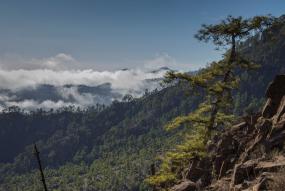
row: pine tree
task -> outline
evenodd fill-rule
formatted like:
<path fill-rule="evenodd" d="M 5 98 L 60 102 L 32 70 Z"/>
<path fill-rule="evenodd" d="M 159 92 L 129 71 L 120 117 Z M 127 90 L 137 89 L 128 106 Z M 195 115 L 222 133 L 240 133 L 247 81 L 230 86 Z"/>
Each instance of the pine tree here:
<path fill-rule="evenodd" d="M 161 188 L 166 188 L 180 178 L 182 169 L 187 165 L 187 161 L 194 157 L 202 157 L 206 155 L 205 147 L 212 135 L 223 131 L 226 127 L 230 126 L 234 119 L 233 110 L 233 104 L 232 91 L 238 88 L 239 82 L 238 72 L 250 70 L 258 68 L 258 65 L 243 57 L 240 52 L 238 45 L 250 37 L 260 34 L 270 26 L 276 19 L 270 16 L 258 16 L 248 19 L 244 19 L 241 17 L 235 17 L 229 16 L 218 24 L 214 25 L 202 25 L 202 27 L 195 36 L 198 40 L 207 42 L 211 41 L 216 45 L 218 49 L 223 48 L 228 48 L 222 60 L 217 62 L 213 62 L 209 67 L 201 70 L 196 74 L 169 72 L 166 75 L 165 81 L 168 83 L 180 81 L 184 81 L 191 86 L 192 90 L 204 95 L 204 100 L 195 111 L 185 116 L 180 116 L 171 121 L 166 125 L 166 129 L 169 130 L 176 128 L 186 123 L 188 127 L 191 127 L 190 136 L 186 134 L 184 143 L 176 147 L 174 151 L 166 153 L 158 174 L 147 179 L 147 182 L 153 185 L 157 185 Z"/>

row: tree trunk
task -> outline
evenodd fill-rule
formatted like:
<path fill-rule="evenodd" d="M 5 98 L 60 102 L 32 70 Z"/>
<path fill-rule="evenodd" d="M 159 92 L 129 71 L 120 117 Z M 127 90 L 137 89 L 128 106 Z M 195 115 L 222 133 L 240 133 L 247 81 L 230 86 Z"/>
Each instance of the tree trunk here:
<path fill-rule="evenodd" d="M 225 92 L 222 92 L 217 98 L 217 100 L 213 103 L 212 104 L 212 108 L 210 116 L 210 120 L 206 130 L 206 136 L 204 141 L 205 145 L 207 142 L 211 137 L 211 133 L 214 127 L 215 121 L 219 108 L 218 104 L 220 103 L 223 96 Z M 233 35 L 232 38 L 232 43 L 231 41 L 232 46 L 229 59 L 227 63 L 231 66 L 235 60 L 236 56 L 236 44 L 235 35 Z M 230 68 L 225 74 L 223 80 L 224 83 L 227 83 L 229 80 L 231 72 L 232 72 Z M 231 92 L 229 89 L 227 92 L 229 97 L 231 97 Z"/>
<path fill-rule="evenodd" d="M 43 184 L 44 190 L 44 191 L 48 191 L 46 184 L 44 175 L 41 162 L 39 155 L 39 152 L 37 148 L 36 144 L 34 144 L 34 153 L 37 159 L 39 167 L 39 169 L 41 176 L 41 180 Z"/>

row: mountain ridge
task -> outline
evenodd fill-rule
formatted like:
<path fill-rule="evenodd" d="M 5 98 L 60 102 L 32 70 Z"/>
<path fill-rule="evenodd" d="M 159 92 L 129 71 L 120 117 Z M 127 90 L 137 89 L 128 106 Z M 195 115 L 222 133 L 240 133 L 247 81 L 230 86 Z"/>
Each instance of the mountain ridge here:
<path fill-rule="evenodd" d="M 120 102 L 116 101 L 107 107 L 100 106 L 78 111 L 73 108 L 63 108 L 52 112 L 48 111 L 37 111 L 27 114 L 14 110 L 0 113 L 0 150 L 1 154 L 0 169 L 0 188 L 6 190 L 12 190 L 20 187 L 26 190 L 32 190 L 36 187 L 40 188 L 34 159 L 32 153 L 32 145 L 34 141 L 38 144 L 45 167 L 48 186 L 55 190 L 83 189 L 83 183 L 86 179 L 91 190 L 108 190 L 133 191 L 150 189 L 144 184 L 143 179 L 150 173 L 149 168 L 157 156 L 170 149 L 180 141 L 183 130 L 175 132 L 165 132 L 163 128 L 168 121 L 177 116 L 189 113 L 201 102 L 201 98 L 192 94 L 186 83 L 180 83 L 167 87 L 159 91 L 147 92 L 141 97 Z M 285 26 L 284 24 L 274 31 L 278 39 L 274 41 L 256 38 L 250 39 L 251 47 L 244 54 L 262 66 L 256 71 L 241 73 L 241 87 L 239 92 L 235 92 L 234 106 L 236 115 L 244 115 L 256 112 L 265 101 L 263 96 L 268 84 L 276 74 L 285 72 L 285 58 L 283 52 L 285 48 L 284 43 L 285 37 L 283 33 Z M 268 51 L 270 46 L 275 47 Z"/>
<path fill-rule="evenodd" d="M 187 172 L 179 184 L 174 186 L 169 190 L 176 191 L 193 191 L 197 190 L 214 191 L 239 191 L 252 190 L 256 191 L 269 190 L 279 191 L 283 184 L 275 179 L 280 179 L 284 181 L 282 170 L 285 166 L 284 146 L 285 130 L 285 75 L 277 75 L 267 88 L 266 95 L 267 101 L 263 108 L 261 113 L 245 117 L 242 121 L 234 125 L 221 135 L 212 139 L 210 144 L 207 145 L 207 151 L 209 155 L 203 158 L 193 158 L 189 159 L 189 167 L 180 173 Z"/>

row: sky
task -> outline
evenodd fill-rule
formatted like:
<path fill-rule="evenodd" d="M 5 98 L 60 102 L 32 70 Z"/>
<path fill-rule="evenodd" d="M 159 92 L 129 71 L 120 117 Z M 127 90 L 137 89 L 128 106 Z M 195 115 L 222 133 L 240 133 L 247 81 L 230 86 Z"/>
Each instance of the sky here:
<path fill-rule="evenodd" d="M 220 59 L 223 52 L 217 52 L 213 45 L 200 42 L 193 37 L 202 24 L 212 24 L 217 23 L 228 15 L 248 17 L 270 14 L 277 17 L 283 14 L 285 7 L 285 0 L 0 0 L 0 111 L 11 106 L 18 106 L 23 109 L 32 110 L 38 108 L 54 109 L 71 105 L 86 107 L 99 103 L 110 104 L 114 100 L 120 100 L 125 94 L 130 94 L 134 97 L 139 97 L 143 95 L 146 89 L 151 91 L 157 88 L 163 88 L 158 84 L 166 72 L 165 67 L 181 71 L 192 71 L 204 67 L 212 61 Z M 89 87 L 82 90 L 82 86 Z"/>
<path fill-rule="evenodd" d="M 197 69 L 204 66 L 211 61 L 219 59 L 221 52 L 215 51 L 212 45 L 199 42 L 193 37 L 201 25 L 215 23 L 229 15 L 249 17 L 257 15 L 271 14 L 275 16 L 281 16 L 285 9 L 285 4 L 284 0 L 191 0 L 23 0 L 0 0 L 0 68 L 6 70 L 31 69 L 59 69 L 63 70 L 76 69 L 91 69 L 99 71 L 108 70 L 115 70 L 123 68 L 158 67 L 165 65 L 173 68 L 191 70 Z"/>

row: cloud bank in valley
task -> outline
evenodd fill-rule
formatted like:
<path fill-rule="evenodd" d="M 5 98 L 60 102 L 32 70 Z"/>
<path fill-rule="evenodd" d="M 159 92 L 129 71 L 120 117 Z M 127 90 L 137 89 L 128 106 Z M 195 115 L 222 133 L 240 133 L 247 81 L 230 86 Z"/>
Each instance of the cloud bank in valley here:
<path fill-rule="evenodd" d="M 137 90 L 141 89 L 144 85 L 144 80 L 148 79 L 161 78 L 165 71 L 160 72 L 147 72 L 139 69 L 135 70 L 131 69 L 129 70 L 107 71 L 102 71 L 102 72 L 91 70 L 93 69 L 85 70 L 74 70 L 56 71 L 48 69 L 39 70 L 25 70 L 21 69 L 19 70 L 11 70 L 13 71 L 0 70 L 0 88 L 9 89 L 18 89 L 30 87 L 35 87 L 40 84 L 46 84 L 58 86 L 67 85 L 65 84 L 74 85 L 81 85 L 96 86 L 105 83 L 111 83 L 112 89 L 117 90 Z"/>
<path fill-rule="evenodd" d="M 159 67 L 166 66 L 170 67 L 171 64 L 175 64 L 175 60 L 165 54 L 150 61 L 146 61 L 141 68 L 133 69 L 127 69 L 112 71 L 97 71 L 93 69 L 78 69 L 79 64 L 72 56 L 62 53 L 50 58 L 36 59 L 32 59 L 28 61 L 24 61 L 20 64 L 14 63 L 8 66 L 7 60 L 0 59 L 0 104 L 1 108 L 12 106 L 18 106 L 24 109 L 31 110 L 39 108 L 51 109 L 55 109 L 66 106 L 72 105 L 80 107 L 86 107 L 98 104 L 109 104 L 115 99 L 121 99 L 123 95 L 130 94 L 135 97 L 141 96 L 146 89 L 151 90 L 159 87 L 159 79 L 161 79 L 167 70 L 164 68 L 162 69 Z"/>

